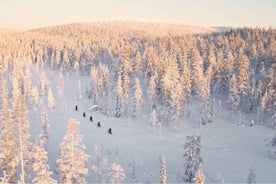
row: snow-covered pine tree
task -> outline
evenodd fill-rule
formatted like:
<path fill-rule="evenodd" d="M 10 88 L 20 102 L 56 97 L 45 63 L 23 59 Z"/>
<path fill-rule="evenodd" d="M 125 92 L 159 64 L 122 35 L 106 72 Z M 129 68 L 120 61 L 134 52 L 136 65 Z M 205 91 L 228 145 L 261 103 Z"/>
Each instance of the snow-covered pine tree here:
<path fill-rule="evenodd" d="M 130 91 L 131 81 L 133 74 L 132 67 L 130 59 L 130 54 L 129 50 L 125 49 L 124 52 L 121 53 L 121 61 L 122 63 L 118 72 L 119 72 L 121 77 L 122 83 L 121 81 L 122 91 L 123 92 L 122 95 L 121 102 L 122 106 L 121 107 L 122 114 L 128 117 L 129 115 L 129 105 Z M 119 81 L 119 76 L 118 79 Z"/>
<path fill-rule="evenodd" d="M 181 114 L 183 110 L 183 87 L 181 83 L 179 82 L 180 83 L 176 84 L 175 90 L 173 90 L 171 95 L 173 108 L 172 121 L 173 119 L 173 126 L 176 131 L 178 131 L 180 124 Z"/>
<path fill-rule="evenodd" d="M 156 111 L 155 108 L 152 110 L 151 117 L 151 118 L 149 126 L 152 131 L 153 134 L 156 135 L 161 136 L 162 134 L 162 126 L 159 120 L 158 121 L 158 116 Z"/>
<path fill-rule="evenodd" d="M 131 169 L 131 177 L 134 183 L 138 183 L 138 180 L 136 174 L 136 161 L 137 163 L 136 158 L 134 158 L 132 162 L 129 164 L 129 168 Z"/>
<path fill-rule="evenodd" d="M 48 85 L 48 80 L 44 72 L 42 74 L 41 72 L 40 79 L 40 89 L 39 92 L 40 90 L 40 95 L 43 96 L 45 95 Z"/>
<path fill-rule="evenodd" d="M 214 43 L 211 43 L 208 50 L 207 55 L 207 59 L 205 63 L 204 61 L 204 72 L 211 69 L 212 71 L 211 67 L 212 69 L 216 64 L 216 60 L 217 60 L 214 50 L 215 50 L 215 46 Z"/>
<path fill-rule="evenodd" d="M 203 172 L 203 167 L 201 162 L 199 166 L 199 167 L 195 180 L 195 184 L 204 184 L 205 180 L 205 178 Z"/>
<path fill-rule="evenodd" d="M 8 101 L 8 97 L 6 85 L 6 81 L 4 80 L 2 81 L 1 90 L 1 96 L 2 104 L 0 112 L 0 146 L 0 177 L 1 177 L 5 178 L 7 183 L 15 183 L 16 177 L 16 169 L 18 165 L 17 157 L 16 154 L 17 149 L 16 142 L 16 138 L 14 135 L 14 123 L 12 123 L 11 115 L 11 111 L 9 107 Z M 4 182 L 4 180 L 1 181 Z"/>
<path fill-rule="evenodd" d="M 98 105 L 99 105 L 102 112 L 102 113 L 106 114 L 111 113 L 107 111 L 110 111 L 110 91 L 111 90 L 110 87 L 109 72 L 108 67 L 100 63 L 99 65 L 98 80 L 98 93 L 99 101 Z"/>
<path fill-rule="evenodd" d="M 166 184 L 167 183 L 166 179 L 167 181 L 166 170 L 166 166 L 165 159 L 166 158 L 162 157 L 161 167 L 160 174 L 159 183 L 162 184 Z"/>
<path fill-rule="evenodd" d="M 131 79 L 130 81 L 130 76 L 125 73 L 126 74 L 122 75 L 122 88 L 123 92 L 122 101 L 122 111 L 127 118 L 129 115 L 129 106 L 130 90 L 130 85 Z"/>
<path fill-rule="evenodd" d="M 240 108 L 240 98 L 239 94 L 237 81 L 235 75 L 233 75 L 230 81 L 229 87 L 228 102 L 229 105 L 232 111 L 236 114 L 237 112 Z"/>
<path fill-rule="evenodd" d="M 276 133 L 275 133 L 271 135 L 270 138 L 265 139 L 265 145 L 266 149 L 270 154 L 272 158 L 276 159 Z"/>
<path fill-rule="evenodd" d="M 61 72 L 59 76 L 58 83 L 58 93 L 59 97 L 62 97 L 63 96 L 64 88 L 64 84 L 62 72 Z"/>
<path fill-rule="evenodd" d="M 25 104 L 25 98 L 23 95 L 19 95 L 16 101 L 16 103 L 14 111 L 14 118 L 18 132 L 18 144 L 19 142 L 18 154 L 20 165 L 20 181 L 21 183 L 25 183 L 26 175 L 27 177 L 26 169 L 29 165 L 29 160 L 30 162 L 29 156 L 30 156 L 29 152 L 31 145 L 31 144 L 30 140 L 31 136 L 29 133 L 29 124 L 27 116 L 27 108 Z"/>
<path fill-rule="evenodd" d="M 116 110 L 115 115 L 116 117 L 120 117 L 122 113 L 122 100 L 123 94 L 122 79 L 120 72 L 119 74 L 117 84 L 117 90 L 116 88 L 117 95 L 116 106 Z"/>
<path fill-rule="evenodd" d="M 200 93 L 201 104 L 199 105 L 201 106 L 200 109 L 201 121 L 200 121 L 202 125 L 205 125 L 207 123 L 211 123 L 212 121 L 210 113 L 210 102 L 209 98 L 210 94 L 210 82 L 207 77 L 206 77 L 202 79 L 202 83 Z"/>
<path fill-rule="evenodd" d="M 42 124 L 43 135 L 45 135 L 45 137 L 48 137 L 49 133 L 49 128 L 48 119 L 47 112 L 42 112 L 41 118 Z"/>
<path fill-rule="evenodd" d="M 181 72 L 180 81 L 182 85 L 183 89 L 184 99 L 183 98 L 184 103 L 186 103 L 190 102 L 191 94 L 191 75 L 190 68 L 188 63 L 186 51 L 183 55 L 183 60 L 182 58 L 183 66 L 183 71 Z"/>
<path fill-rule="evenodd" d="M 109 167 L 108 160 L 105 158 L 101 159 L 97 164 L 93 164 L 91 167 L 91 170 L 95 173 L 98 178 L 97 182 L 100 183 L 106 183 L 107 175 L 107 174 Z"/>
<path fill-rule="evenodd" d="M 48 112 L 42 112 L 41 118 L 42 124 L 42 133 L 38 136 L 37 140 L 37 144 L 43 147 L 44 148 L 46 148 L 47 142 L 48 142 L 49 128 L 47 113 Z"/>
<path fill-rule="evenodd" d="M 248 58 L 240 48 L 240 51 L 237 66 L 238 73 L 237 74 L 237 88 L 240 95 L 240 103 L 241 111 L 248 111 L 248 110 L 249 105 L 247 100 L 249 93 L 248 95 L 249 87 L 249 78 L 250 74 L 249 65 L 249 60 Z"/>
<path fill-rule="evenodd" d="M 32 94 L 32 78 L 31 73 L 29 68 L 27 68 L 25 72 L 24 81 L 24 95 L 26 99 L 26 101 L 29 105 L 30 101 Z"/>
<path fill-rule="evenodd" d="M 148 87 L 148 91 L 147 91 L 149 99 L 150 107 L 153 108 L 153 106 L 156 106 L 156 81 L 158 77 L 157 74 L 153 74 L 155 75 L 151 76 Z"/>
<path fill-rule="evenodd" d="M 234 62 L 234 58 L 232 53 L 230 50 L 227 54 L 225 62 L 225 64 L 223 64 L 223 66 L 222 79 L 221 79 L 224 85 L 225 83 L 226 85 L 226 89 L 228 89 L 224 92 L 227 93 L 227 90 L 228 92 L 230 86 L 229 85 L 229 81 L 231 80 L 231 76 L 233 75 Z"/>
<path fill-rule="evenodd" d="M 141 88 L 140 81 L 137 77 L 135 80 L 135 85 L 134 100 L 133 116 L 134 117 L 140 117 L 141 115 L 142 107 L 142 103 L 143 93 Z"/>
<path fill-rule="evenodd" d="M 249 60 L 247 56 L 246 56 L 242 50 L 241 49 L 239 54 L 238 61 L 238 65 L 237 67 L 238 71 L 237 78 L 238 90 L 240 93 L 244 95 L 245 94 L 248 87 L 249 73 Z"/>
<path fill-rule="evenodd" d="M 93 103 L 96 105 L 98 105 L 98 94 L 99 96 L 98 91 L 98 69 L 95 68 L 95 66 L 93 67 L 91 67 L 90 71 L 91 85 L 91 89 L 93 96 Z"/>
<path fill-rule="evenodd" d="M 192 94 L 199 94 L 200 92 L 200 88 L 202 81 L 201 83 L 203 76 L 203 62 L 199 52 L 197 48 L 193 48 L 191 52 L 191 72 Z"/>
<path fill-rule="evenodd" d="M 81 101 L 82 99 L 82 93 L 81 88 L 81 84 L 80 80 L 78 80 L 78 84 L 77 93 L 76 100 Z"/>
<path fill-rule="evenodd" d="M 276 63 L 273 63 L 270 68 L 267 79 L 268 82 L 267 86 L 268 90 L 267 89 L 268 95 L 268 102 L 266 111 L 270 118 L 269 119 L 271 125 L 270 126 L 274 128 L 276 127 Z"/>
<path fill-rule="evenodd" d="M 112 171 L 109 173 L 110 179 L 110 183 L 115 184 L 119 184 L 123 183 L 123 182 L 125 178 L 126 177 L 124 173 L 124 169 L 118 164 L 117 163 L 113 163 L 111 166 Z"/>
<path fill-rule="evenodd" d="M 85 183 L 85 179 L 82 175 L 87 174 L 88 170 L 86 167 L 86 163 L 88 159 L 89 156 L 84 152 L 85 147 L 82 143 L 82 136 L 80 132 L 79 127 L 80 122 L 75 119 L 69 119 L 68 123 L 67 124 L 67 130 L 65 135 L 64 136 L 60 145 L 60 157 L 57 161 L 60 179 L 61 183 Z"/>
<path fill-rule="evenodd" d="M 249 172 L 249 174 L 247 178 L 247 183 L 250 184 L 256 184 L 256 173 L 255 169 L 251 168 Z"/>
<path fill-rule="evenodd" d="M 70 65 L 69 61 L 70 62 L 68 54 L 68 49 L 66 48 L 64 48 L 62 52 L 62 69 L 64 73 L 68 73 L 70 69 Z"/>
<path fill-rule="evenodd" d="M 14 74 L 12 77 L 12 93 L 11 91 L 12 97 L 12 107 L 14 108 L 16 104 L 16 101 L 17 99 L 20 94 L 19 85 L 18 87 L 19 83 L 18 85 L 18 80 Z"/>
<path fill-rule="evenodd" d="M 95 145 L 94 152 L 96 162 L 98 162 L 102 161 L 103 157 L 103 145 Z"/>
<path fill-rule="evenodd" d="M 96 182 L 102 183 L 106 183 L 106 177 L 108 168 L 109 170 L 108 160 L 104 158 L 103 157 L 103 146 L 101 145 L 95 145 L 94 151 L 95 165 L 94 163 L 91 167 L 91 169 L 98 177 L 98 181 Z"/>
<path fill-rule="evenodd" d="M 180 80 L 180 76 L 177 63 L 172 58 L 172 61 L 168 62 L 166 68 L 163 75 L 162 74 L 161 83 L 162 89 L 161 87 L 162 94 L 161 99 L 162 109 L 162 113 L 160 113 L 162 125 L 166 126 L 170 125 L 167 123 L 170 122 L 172 119 L 169 118 L 173 116 L 173 127 L 177 130 L 179 121 L 179 114 L 180 108 L 182 105 L 183 94 L 182 93 L 182 86 L 179 81 Z M 177 83 L 179 85 L 176 87 Z"/>
<path fill-rule="evenodd" d="M 74 66 L 74 71 L 77 72 L 79 71 L 79 62 L 77 61 L 75 61 Z"/>
<path fill-rule="evenodd" d="M 55 107 L 55 99 L 54 99 L 52 91 L 50 87 L 49 86 L 48 93 L 48 108 L 50 109 L 54 109 Z"/>
<path fill-rule="evenodd" d="M 47 153 L 44 148 L 38 145 L 33 145 L 32 148 L 32 152 L 30 153 L 33 160 L 32 167 L 33 170 L 35 174 L 35 176 L 32 180 L 33 183 L 38 184 L 55 184 L 57 183 L 51 176 L 52 173 L 48 164 L 47 165 L 48 160 L 48 156 Z"/>
<path fill-rule="evenodd" d="M 32 101 L 34 106 L 38 105 L 39 99 L 39 92 L 37 86 L 34 86 L 32 89 Z"/>
<path fill-rule="evenodd" d="M 184 153 L 185 162 L 183 166 L 184 167 L 184 171 L 182 177 L 183 181 L 186 182 L 191 183 L 195 182 L 195 178 L 198 171 L 199 164 L 202 162 L 202 158 L 200 153 L 201 147 L 201 136 L 197 134 L 193 134 L 195 135 L 189 135 L 186 137 L 186 141 L 184 147 L 185 152 Z"/>

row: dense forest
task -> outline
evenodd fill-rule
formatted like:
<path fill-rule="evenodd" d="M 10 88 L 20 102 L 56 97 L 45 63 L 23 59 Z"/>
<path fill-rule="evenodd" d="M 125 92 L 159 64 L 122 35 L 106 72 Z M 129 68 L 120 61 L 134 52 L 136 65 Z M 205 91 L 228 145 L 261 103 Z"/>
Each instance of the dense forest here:
<path fill-rule="evenodd" d="M 7 71 L 19 80 L 22 94 L 27 93 L 24 90 L 26 74 L 24 65 L 28 63 L 34 63 L 41 67 L 46 67 L 68 74 L 79 71 L 83 75 L 91 75 L 91 85 L 87 87 L 87 94 L 93 104 L 99 105 L 103 113 L 118 116 L 135 116 L 144 111 L 150 109 L 155 112 L 165 126 L 171 125 L 177 127 L 185 109 L 193 99 L 201 103 L 202 116 L 210 113 L 213 109 L 215 99 L 217 103 L 221 101 L 235 113 L 241 112 L 252 113 L 259 124 L 275 127 L 276 97 L 276 33 L 275 29 L 247 28 L 229 30 L 222 32 L 216 32 L 210 29 L 200 30 L 208 33 L 204 34 L 185 26 L 168 26 L 156 24 L 139 24 L 123 22 L 109 24 L 102 23 L 88 24 L 75 24 L 21 32 L 6 30 L 1 30 L 1 69 L 2 75 Z M 202 117 L 202 123 L 206 123 L 210 117 Z M 116 104 L 110 103 L 113 99 L 116 95 Z M 17 70 L 22 70 L 22 72 L 12 72 Z"/>
<path fill-rule="evenodd" d="M 39 99 L 48 93 L 48 107 L 52 109 L 55 105 L 51 89 L 48 84 L 48 80 L 43 71 L 38 79 L 31 76 L 30 66 L 60 72 L 60 78 L 58 82 L 58 90 L 60 97 L 64 93 L 63 88 L 62 76 L 69 76 L 77 73 L 90 77 L 89 85 L 85 86 L 85 98 L 91 99 L 91 106 L 96 106 L 100 112 L 106 115 L 115 117 L 148 118 L 151 126 L 156 134 L 160 134 L 160 128 L 172 128 L 177 132 L 184 116 L 189 116 L 192 104 L 198 106 L 200 117 L 194 121 L 203 126 L 216 120 L 221 107 L 228 108 L 234 123 L 242 123 L 242 116 L 250 116 L 254 123 L 276 129 L 276 30 L 271 28 L 242 28 L 232 29 L 200 28 L 178 25 L 124 22 L 113 22 L 111 23 L 73 24 L 33 30 L 22 32 L 4 29 L 0 29 L 0 81 L 1 133 L 0 137 L 1 145 L 0 163 L 1 167 L 1 176 L 9 182 L 15 182 L 19 156 L 22 170 L 31 160 L 23 155 L 43 161 L 31 154 L 27 154 L 29 146 L 25 144 L 30 139 L 28 123 L 27 109 L 35 107 L 39 108 Z M 71 133 L 80 138 L 77 120 L 71 120 L 67 123 L 76 132 L 70 132 L 68 127 L 68 137 L 63 140 L 66 145 Z M 40 144 L 43 145 L 47 136 L 47 125 L 44 125 L 45 132 L 40 138 Z M 83 180 L 69 180 L 64 173 L 60 181 L 72 181 L 83 184 Z M 58 162 L 62 168 L 66 153 L 65 148 Z M 81 169 L 84 163 L 75 163 L 80 167 L 79 175 L 86 173 L 86 169 Z M 21 156 L 10 154 L 19 146 Z M 36 152 L 41 152 L 42 156 L 46 154 L 40 147 L 36 147 Z M 21 172 L 20 181 L 24 183 L 25 174 Z M 88 157 L 83 153 L 79 156 L 85 161 Z M 53 180 L 44 178 L 46 183 L 53 183 Z M 34 85 L 34 80 L 39 80 L 39 85 Z M 120 167 L 114 164 L 114 172 Z M 41 178 L 35 178 L 33 182 L 41 181 Z M 38 165 L 35 171 L 42 169 Z M 11 143 L 5 144 L 8 139 Z M 78 98 L 83 98 L 80 93 Z M 37 177 L 42 176 L 41 172 Z"/>

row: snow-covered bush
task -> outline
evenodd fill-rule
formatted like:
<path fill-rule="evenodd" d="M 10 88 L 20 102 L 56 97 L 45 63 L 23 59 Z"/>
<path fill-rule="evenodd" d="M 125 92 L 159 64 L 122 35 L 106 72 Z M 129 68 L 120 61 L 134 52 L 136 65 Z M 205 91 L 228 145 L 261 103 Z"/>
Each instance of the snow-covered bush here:
<path fill-rule="evenodd" d="M 271 137 L 265 140 L 265 143 L 266 149 L 270 154 L 272 157 L 272 158 L 276 159 L 276 134 L 275 132 L 272 136 L 271 134 Z"/>

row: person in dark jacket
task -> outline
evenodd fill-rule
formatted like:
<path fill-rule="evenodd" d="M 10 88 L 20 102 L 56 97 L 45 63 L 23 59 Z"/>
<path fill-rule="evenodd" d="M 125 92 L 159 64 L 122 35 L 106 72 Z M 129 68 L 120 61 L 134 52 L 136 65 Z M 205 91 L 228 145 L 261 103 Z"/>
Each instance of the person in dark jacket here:
<path fill-rule="evenodd" d="M 90 116 L 90 121 L 93 122 L 93 118 L 94 117 Z"/>
<path fill-rule="evenodd" d="M 111 136 L 112 132 L 112 130 L 113 129 L 109 128 L 108 132 Z"/>
<path fill-rule="evenodd" d="M 98 127 L 101 127 L 100 120 L 97 124 Z"/>
<path fill-rule="evenodd" d="M 84 111 L 83 113 L 83 117 L 86 117 L 86 115 Z"/>
<path fill-rule="evenodd" d="M 75 107 L 75 111 L 78 111 L 78 106 L 76 105 Z"/>

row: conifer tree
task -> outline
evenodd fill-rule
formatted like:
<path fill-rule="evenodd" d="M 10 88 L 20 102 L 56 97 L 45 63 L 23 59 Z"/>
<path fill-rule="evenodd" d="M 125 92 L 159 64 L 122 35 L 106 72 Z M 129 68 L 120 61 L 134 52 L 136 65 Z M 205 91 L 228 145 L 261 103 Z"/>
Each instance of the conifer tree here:
<path fill-rule="evenodd" d="M 48 85 L 48 80 L 44 72 L 42 74 L 41 72 L 40 79 L 40 87 L 39 90 L 40 88 L 39 92 L 40 90 L 40 95 L 43 96 L 45 95 Z"/>
<path fill-rule="evenodd" d="M 86 163 L 88 159 L 88 155 L 84 152 L 85 147 L 82 143 L 82 136 L 80 133 L 79 126 L 80 122 L 75 119 L 70 119 L 67 124 L 67 130 L 65 136 L 64 136 L 60 145 L 60 157 L 57 161 L 60 179 L 61 183 L 85 183 L 85 179 L 82 175 L 87 174 L 88 170 L 86 167 Z"/>
<path fill-rule="evenodd" d="M 16 101 L 19 95 L 20 95 L 18 80 L 15 75 L 14 77 L 13 75 L 12 80 L 12 101 L 13 99 L 12 107 L 14 108 L 16 104 Z"/>
<path fill-rule="evenodd" d="M 176 86 L 174 90 L 173 90 L 171 95 L 173 108 L 173 113 L 172 117 L 173 121 L 173 125 L 176 130 L 178 130 L 180 125 L 180 121 L 181 115 L 183 104 L 183 87 L 181 83 L 179 82 Z"/>
<path fill-rule="evenodd" d="M 103 146 L 95 145 L 94 151 L 95 159 L 95 164 L 92 165 L 91 168 L 94 173 L 98 176 L 98 182 L 100 183 L 104 183 L 106 182 L 107 174 L 107 170 L 109 169 L 108 160 L 105 158 L 103 158 Z"/>
<path fill-rule="evenodd" d="M 166 168 L 165 159 L 166 158 L 162 157 L 162 163 L 161 161 L 162 166 L 161 164 L 160 176 L 159 183 L 162 184 L 166 184 L 167 182 L 166 183 L 167 178 L 166 173 Z"/>
<path fill-rule="evenodd" d="M 156 81 L 158 77 L 157 74 L 153 74 L 155 75 L 151 76 L 148 87 L 148 92 L 147 90 L 148 94 L 150 103 L 150 107 L 153 108 L 153 106 L 156 106 L 156 88 L 155 90 L 156 86 Z"/>
<path fill-rule="evenodd" d="M 16 154 L 17 150 L 16 142 L 16 138 L 14 134 L 14 123 L 12 123 L 11 112 L 11 111 L 8 104 L 8 96 L 7 91 L 6 84 L 5 80 L 2 81 L 1 90 L 1 94 L 2 104 L 0 112 L 0 146 L 0 176 L 5 177 L 7 181 L 5 182 L 10 183 L 15 183 L 16 175 L 16 169 L 18 165 L 17 156 Z"/>
<path fill-rule="evenodd" d="M 135 158 L 134 158 L 132 162 L 129 164 L 129 168 L 131 169 L 131 178 L 132 178 L 134 183 L 138 183 L 137 177 L 136 174 L 136 162 L 137 162 Z"/>
<path fill-rule="evenodd" d="M 123 182 L 125 178 L 126 177 L 124 173 L 124 169 L 118 164 L 117 163 L 113 163 L 111 166 L 112 171 L 109 173 L 110 179 L 110 183 L 115 184 L 119 184 L 123 183 Z"/>
<path fill-rule="evenodd" d="M 49 128 L 47 113 L 48 112 L 42 112 L 41 118 L 42 124 L 42 133 L 38 136 L 37 143 L 40 146 L 44 148 L 46 148 L 47 142 L 48 142 Z"/>
<path fill-rule="evenodd" d="M 237 81 L 235 75 L 233 75 L 230 81 L 229 88 L 228 100 L 228 104 L 229 104 L 231 108 L 234 113 L 237 113 L 238 109 L 239 111 L 240 103 L 240 98 L 238 89 L 237 85 Z"/>
<path fill-rule="evenodd" d="M 106 113 L 104 114 L 110 113 L 107 111 L 110 111 L 110 100 L 110 88 L 109 71 L 106 65 L 100 64 L 99 67 L 98 77 L 100 77 L 96 80 L 98 80 L 97 85 L 98 83 L 98 90 L 97 88 L 98 94 L 99 100 L 98 98 L 99 104 L 98 104 L 101 108 L 102 113 Z"/>
<path fill-rule="evenodd" d="M 47 184 L 52 183 L 50 184 L 55 184 L 57 183 L 51 176 L 52 173 L 48 164 L 47 165 L 48 158 L 47 153 L 44 148 L 38 145 L 33 145 L 31 155 L 32 155 L 33 163 L 32 165 L 35 176 L 32 180 L 33 183 L 38 184 Z"/>
<path fill-rule="evenodd" d="M 32 78 L 31 73 L 29 68 L 27 68 L 25 73 L 26 73 L 24 77 L 24 95 L 26 99 L 26 101 L 29 105 L 30 101 L 32 94 L 32 80 L 31 80 Z"/>
<path fill-rule="evenodd" d="M 59 97 L 62 97 L 63 96 L 64 88 L 64 84 L 63 77 L 62 73 L 60 73 L 58 83 L 58 93 Z"/>
<path fill-rule="evenodd" d="M 256 173 L 255 169 L 251 168 L 253 169 L 250 169 L 249 174 L 247 178 L 247 183 L 250 184 L 256 184 Z"/>
<path fill-rule="evenodd" d="M 48 108 L 50 109 L 54 109 L 55 107 L 55 100 L 53 96 L 53 94 L 51 88 L 49 88 L 48 93 Z"/>
<path fill-rule="evenodd" d="M 158 123 L 156 110 L 154 109 L 153 108 L 151 115 L 150 126 L 152 130 L 153 134 L 157 135 L 155 134 L 157 134 L 157 123 Z"/>
<path fill-rule="evenodd" d="M 126 72 L 123 76 L 122 74 L 122 88 L 123 92 L 122 101 L 122 111 L 124 114 L 124 115 L 128 117 L 129 115 L 129 105 L 130 89 L 130 81 L 131 83 L 129 75 L 126 74 Z"/>
<path fill-rule="evenodd" d="M 208 78 L 206 77 L 203 79 L 202 80 L 203 82 L 201 87 L 200 96 L 201 101 L 200 104 L 201 123 L 201 124 L 205 125 L 207 123 L 211 123 L 212 121 L 212 116 L 213 116 L 211 111 L 210 102 L 209 95 L 210 97 L 210 82 Z"/>
<path fill-rule="evenodd" d="M 249 77 L 249 60 L 247 56 L 241 51 L 240 50 L 238 61 L 238 72 L 237 77 L 238 91 L 242 94 L 240 95 L 245 95 L 247 93 Z"/>
<path fill-rule="evenodd" d="M 200 163 L 197 175 L 196 174 L 195 183 L 198 184 L 204 184 L 205 178 L 203 172 L 202 163 Z"/>
<path fill-rule="evenodd" d="M 32 100 L 35 106 L 38 104 L 39 98 L 39 92 L 37 88 L 37 86 L 34 86 L 32 89 Z"/>
<path fill-rule="evenodd" d="M 82 99 L 82 95 L 81 86 L 80 80 L 78 80 L 78 84 L 77 93 L 76 99 L 79 101 L 83 100 Z"/>
<path fill-rule="evenodd" d="M 26 170 L 27 166 L 29 169 L 29 162 L 30 160 L 29 155 L 30 157 L 29 151 L 31 146 L 29 130 L 29 124 L 27 116 L 27 108 L 25 104 L 25 99 L 23 95 L 19 95 L 16 101 L 15 110 L 14 109 L 15 114 L 14 119 L 15 120 L 18 132 L 18 142 L 19 144 L 18 155 L 20 162 L 20 181 L 21 183 L 25 183 L 26 176 L 27 176 Z"/>
<path fill-rule="evenodd" d="M 134 100 L 133 117 L 139 117 L 141 115 L 142 105 L 142 101 L 143 93 L 141 88 L 140 81 L 137 77 L 136 79 L 135 85 Z"/>
<path fill-rule="evenodd" d="M 276 63 L 273 63 L 270 68 L 269 71 L 267 78 L 267 87 L 268 97 L 268 102 L 269 102 L 267 107 L 267 111 L 270 116 L 271 118 L 272 116 L 272 124 L 273 122 L 273 116 L 275 116 L 276 114 Z"/>
<path fill-rule="evenodd" d="M 201 81 L 203 77 L 203 62 L 199 52 L 197 48 L 193 48 L 192 50 L 191 57 L 192 62 L 191 65 L 191 74 L 192 92 L 194 94 L 199 94 L 200 90 L 200 88 L 202 81 Z"/>
<path fill-rule="evenodd" d="M 191 97 L 191 74 L 187 59 L 187 57 L 186 53 L 184 53 L 183 58 L 183 69 L 182 73 L 180 77 L 180 81 L 183 88 L 184 99 L 183 100 L 185 103 L 189 102 Z"/>
<path fill-rule="evenodd" d="M 121 110 L 122 106 L 123 89 L 122 84 L 122 79 L 120 74 L 119 74 L 117 83 L 117 87 L 116 91 L 117 93 L 116 108 L 115 116 L 118 117 L 120 117 L 122 112 Z"/>
<path fill-rule="evenodd" d="M 184 155 L 185 160 L 184 167 L 184 172 L 182 176 L 183 181 L 186 182 L 191 183 L 195 182 L 195 178 L 199 168 L 200 163 L 202 162 L 202 158 L 200 153 L 201 147 L 201 136 L 197 134 L 193 135 L 189 135 L 186 137 L 186 141 L 184 147 L 185 151 L 183 157 Z"/>
<path fill-rule="evenodd" d="M 93 102 L 94 104 L 98 104 L 98 94 L 99 96 L 98 91 L 98 71 L 95 67 L 91 67 L 90 71 L 91 85 L 93 97 Z"/>
<path fill-rule="evenodd" d="M 79 71 L 79 63 L 80 62 L 76 61 L 75 60 L 74 67 L 75 72 Z"/>

